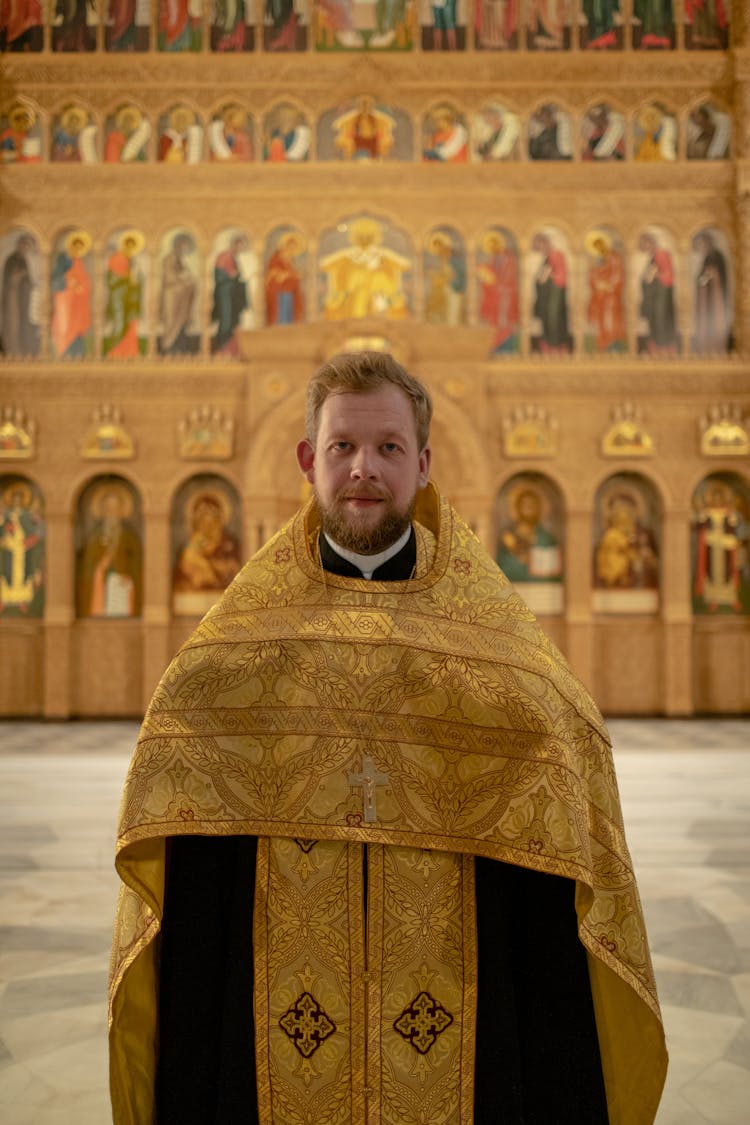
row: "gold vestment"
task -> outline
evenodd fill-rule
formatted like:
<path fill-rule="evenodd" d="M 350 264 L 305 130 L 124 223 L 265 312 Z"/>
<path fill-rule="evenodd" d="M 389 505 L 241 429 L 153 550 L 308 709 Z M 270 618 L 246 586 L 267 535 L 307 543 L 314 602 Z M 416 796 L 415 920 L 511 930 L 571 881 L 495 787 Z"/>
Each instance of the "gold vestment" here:
<path fill-rule="evenodd" d="M 473 932 L 473 856 L 478 855 L 575 880 L 579 936 L 586 950 L 611 1125 L 646 1125 L 655 1115 L 666 1071 L 666 1050 L 640 904 L 626 844 L 608 736 L 594 703 L 470 530 L 431 486 L 419 496 L 416 577 L 404 582 L 372 582 L 326 574 L 316 556 L 318 525 L 313 501 L 251 560 L 177 655 L 160 682 L 145 718 L 122 800 L 116 865 L 123 882 L 113 947 L 110 994 L 111 1089 L 115 1125 L 145 1125 L 153 1120 L 159 930 L 164 896 L 165 839 L 173 835 L 259 836 L 254 920 L 256 1060 L 261 1125 L 404 1125 L 472 1125 L 476 955 Z M 365 843 L 370 908 L 363 918 L 361 885 Z"/>

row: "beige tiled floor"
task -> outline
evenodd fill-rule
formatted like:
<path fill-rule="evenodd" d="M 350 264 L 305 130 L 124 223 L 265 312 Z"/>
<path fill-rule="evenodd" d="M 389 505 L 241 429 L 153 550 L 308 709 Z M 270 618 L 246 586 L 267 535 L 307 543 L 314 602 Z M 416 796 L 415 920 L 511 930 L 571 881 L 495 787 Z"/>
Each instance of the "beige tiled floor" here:
<path fill-rule="evenodd" d="M 110 1120 L 107 1091 L 105 994 L 110 928 L 117 888 L 111 861 L 119 795 L 137 726 L 130 723 L 41 724 L 0 722 L 0 1124 L 5 1125 L 103 1125 Z M 746 1125 L 750 1112 L 750 721 L 658 721 L 611 722 L 629 841 L 638 872 L 667 1029 L 672 1064 L 657 1125 Z"/>

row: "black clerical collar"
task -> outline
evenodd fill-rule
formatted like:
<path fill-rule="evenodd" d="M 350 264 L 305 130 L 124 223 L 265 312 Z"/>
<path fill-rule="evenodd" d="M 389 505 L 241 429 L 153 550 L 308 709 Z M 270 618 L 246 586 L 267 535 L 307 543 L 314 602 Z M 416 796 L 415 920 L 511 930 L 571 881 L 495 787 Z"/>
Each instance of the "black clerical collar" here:
<path fill-rule="evenodd" d="M 393 556 L 376 569 L 371 576 L 373 581 L 397 581 L 409 579 L 413 574 L 416 563 L 416 537 L 412 528 L 406 544 Z M 319 536 L 319 547 L 321 563 L 326 571 L 340 576 L 362 578 L 363 574 L 354 564 L 339 554 L 330 543 L 322 531 Z"/>

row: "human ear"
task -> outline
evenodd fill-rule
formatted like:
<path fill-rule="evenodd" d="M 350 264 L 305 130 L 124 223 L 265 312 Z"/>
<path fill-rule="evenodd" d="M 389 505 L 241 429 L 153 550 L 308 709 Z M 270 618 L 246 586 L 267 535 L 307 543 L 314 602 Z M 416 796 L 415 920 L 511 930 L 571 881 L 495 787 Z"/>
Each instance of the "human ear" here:
<path fill-rule="evenodd" d="M 302 474 L 309 483 L 314 483 L 314 465 L 315 453 L 314 448 L 308 439 L 304 439 L 298 443 L 296 449 L 297 461 Z"/>
<path fill-rule="evenodd" d="M 418 476 L 418 488 L 424 488 L 428 482 L 431 462 L 431 448 L 426 445 L 419 455 L 419 460 L 418 465 L 419 469 Z"/>

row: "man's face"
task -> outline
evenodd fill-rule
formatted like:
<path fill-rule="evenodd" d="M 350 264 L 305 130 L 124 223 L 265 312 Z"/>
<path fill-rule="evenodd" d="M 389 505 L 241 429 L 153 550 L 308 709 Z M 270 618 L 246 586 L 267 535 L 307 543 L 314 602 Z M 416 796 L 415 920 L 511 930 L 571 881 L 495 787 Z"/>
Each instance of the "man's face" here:
<path fill-rule="evenodd" d="M 387 548 L 401 536 L 411 521 L 415 495 L 428 481 L 431 456 L 429 445 L 419 451 L 413 407 L 407 395 L 397 386 L 386 384 L 371 392 L 331 394 L 324 402 L 320 413 L 317 439 L 314 449 L 306 439 L 297 446 L 298 463 L 305 477 L 313 486 L 320 510 L 323 529 L 340 546 L 362 554 L 375 554 Z"/>

